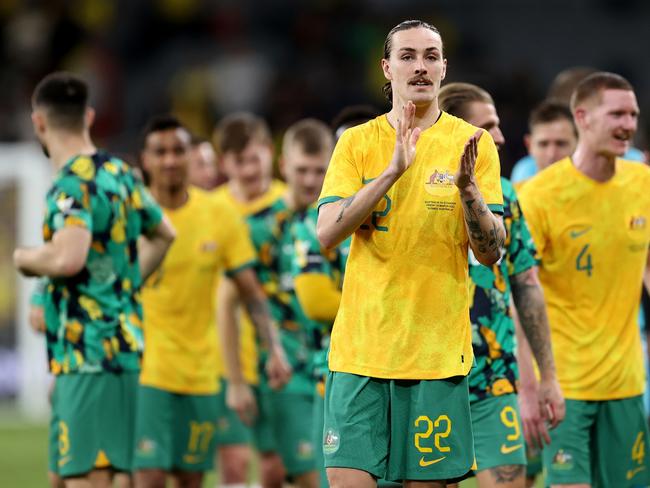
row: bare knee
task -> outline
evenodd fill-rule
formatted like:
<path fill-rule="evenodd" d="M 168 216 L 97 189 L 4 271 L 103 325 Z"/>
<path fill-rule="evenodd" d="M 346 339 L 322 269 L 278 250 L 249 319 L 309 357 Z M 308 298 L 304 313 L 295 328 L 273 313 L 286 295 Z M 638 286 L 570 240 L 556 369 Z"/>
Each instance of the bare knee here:
<path fill-rule="evenodd" d="M 246 483 L 248 476 L 248 469 L 251 458 L 251 451 L 249 447 L 245 445 L 232 445 L 219 448 L 218 455 L 218 466 L 221 476 L 223 484 Z"/>
<path fill-rule="evenodd" d="M 135 484 L 136 488 L 165 488 L 166 484 L 166 472 L 162 470 L 158 469 L 144 469 L 136 472 L 135 477 Z"/>
<path fill-rule="evenodd" d="M 295 485 L 299 488 L 319 488 L 319 475 L 317 471 L 312 471 L 295 476 Z"/>
<path fill-rule="evenodd" d="M 281 488 L 286 476 L 286 471 L 279 455 L 275 453 L 263 453 L 261 457 L 260 466 L 260 476 L 263 488 Z"/>
<path fill-rule="evenodd" d="M 375 479 L 368 473 L 361 470 L 345 468 L 327 468 L 327 475 L 330 487 L 331 488 L 376 488 L 377 484 Z"/>
<path fill-rule="evenodd" d="M 201 488 L 203 477 L 203 472 L 175 471 L 172 475 L 176 488 Z"/>

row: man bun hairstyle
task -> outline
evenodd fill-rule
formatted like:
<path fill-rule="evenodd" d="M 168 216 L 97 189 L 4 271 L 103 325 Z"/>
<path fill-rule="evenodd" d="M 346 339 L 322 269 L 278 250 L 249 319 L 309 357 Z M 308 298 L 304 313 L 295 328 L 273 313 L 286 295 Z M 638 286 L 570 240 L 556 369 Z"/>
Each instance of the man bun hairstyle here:
<path fill-rule="evenodd" d="M 385 40 L 383 52 L 383 59 L 389 60 L 392 49 L 392 41 L 393 35 L 397 32 L 417 28 L 425 28 L 430 30 L 441 36 L 441 35 L 438 29 L 429 23 L 419 20 L 406 20 L 397 25 L 390 30 Z M 387 81 L 383 86 L 382 90 L 388 101 L 392 104 L 392 89 L 391 82 Z"/>

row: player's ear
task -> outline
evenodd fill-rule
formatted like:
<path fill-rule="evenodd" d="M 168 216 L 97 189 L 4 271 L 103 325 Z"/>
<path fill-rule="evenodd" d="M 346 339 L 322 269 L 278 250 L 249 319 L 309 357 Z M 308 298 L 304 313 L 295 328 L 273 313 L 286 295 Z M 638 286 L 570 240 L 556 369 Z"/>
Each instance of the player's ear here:
<path fill-rule="evenodd" d="M 526 148 L 528 152 L 530 152 L 531 134 L 525 134 L 523 138 L 523 141 Z"/>
<path fill-rule="evenodd" d="M 381 66 L 384 76 L 387 80 L 392 81 L 392 76 L 389 63 L 387 59 L 382 58 L 381 61 Z"/>
<path fill-rule="evenodd" d="M 584 107 L 580 106 L 577 106 L 573 111 L 574 120 L 576 125 L 576 127 L 580 128 L 584 127 L 587 121 L 587 111 Z"/>
<path fill-rule="evenodd" d="M 90 128 L 93 124 L 95 119 L 96 114 L 95 110 L 91 107 L 87 107 L 84 117 L 84 121 L 85 125 L 86 128 Z"/>
<path fill-rule="evenodd" d="M 38 135 L 43 135 L 46 131 L 46 117 L 43 111 L 39 109 L 32 111 L 31 118 L 35 133 Z"/>
<path fill-rule="evenodd" d="M 441 75 L 440 81 L 441 79 L 441 81 L 445 79 L 446 75 L 447 65 L 447 61 L 446 57 L 443 61 Z"/>

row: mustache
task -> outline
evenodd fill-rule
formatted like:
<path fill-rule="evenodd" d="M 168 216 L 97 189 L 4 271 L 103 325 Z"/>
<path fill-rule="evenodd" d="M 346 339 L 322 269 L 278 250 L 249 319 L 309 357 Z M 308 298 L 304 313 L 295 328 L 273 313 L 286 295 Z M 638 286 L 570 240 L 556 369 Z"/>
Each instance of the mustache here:
<path fill-rule="evenodd" d="M 433 81 L 427 76 L 419 75 L 409 79 L 408 83 L 410 84 L 420 82 L 424 82 L 428 83 L 433 84 Z"/>

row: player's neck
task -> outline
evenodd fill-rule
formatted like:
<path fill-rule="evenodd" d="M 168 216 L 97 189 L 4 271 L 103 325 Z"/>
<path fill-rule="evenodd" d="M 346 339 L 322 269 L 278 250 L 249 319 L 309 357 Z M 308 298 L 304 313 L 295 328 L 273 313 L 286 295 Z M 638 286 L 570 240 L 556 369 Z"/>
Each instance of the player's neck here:
<path fill-rule="evenodd" d="M 73 134 L 65 132 L 60 132 L 53 135 L 52 140 L 47 142 L 47 146 L 50 158 L 56 170 L 60 169 L 72 158 L 76 156 L 83 155 L 92 156 L 97 150 L 87 134 Z"/>
<path fill-rule="evenodd" d="M 435 99 L 430 104 L 424 105 L 416 105 L 416 110 L 414 122 L 414 127 L 418 127 L 422 130 L 425 130 L 434 125 L 439 118 L 441 113 L 439 107 L 437 99 Z M 402 106 L 408 102 L 408 100 L 394 100 L 392 109 L 387 115 L 388 121 L 393 128 L 397 129 L 398 125 L 398 120 L 401 115 Z"/>
<path fill-rule="evenodd" d="M 237 202 L 244 203 L 250 203 L 261 197 L 266 194 L 270 187 L 270 181 L 265 184 L 261 192 L 255 194 L 251 194 L 246 192 L 241 184 L 232 178 L 227 184 L 229 189 L 232 196 Z"/>
<path fill-rule="evenodd" d="M 155 185 L 151 185 L 150 188 L 151 193 L 154 198 L 162 207 L 173 210 L 180 208 L 187 202 L 189 197 L 187 185 L 175 187 L 164 187 Z"/>
<path fill-rule="evenodd" d="M 289 190 L 287 190 L 284 195 L 283 198 L 288 208 L 292 212 L 300 212 L 305 210 L 309 207 L 299 204 L 297 199 L 294 193 Z"/>
<path fill-rule="evenodd" d="M 609 180 L 615 175 L 616 169 L 616 157 L 612 155 L 603 155 L 592 150 L 584 144 L 578 144 L 576 150 L 572 156 L 572 163 L 576 169 L 588 177 L 599 182 L 604 182 Z"/>

